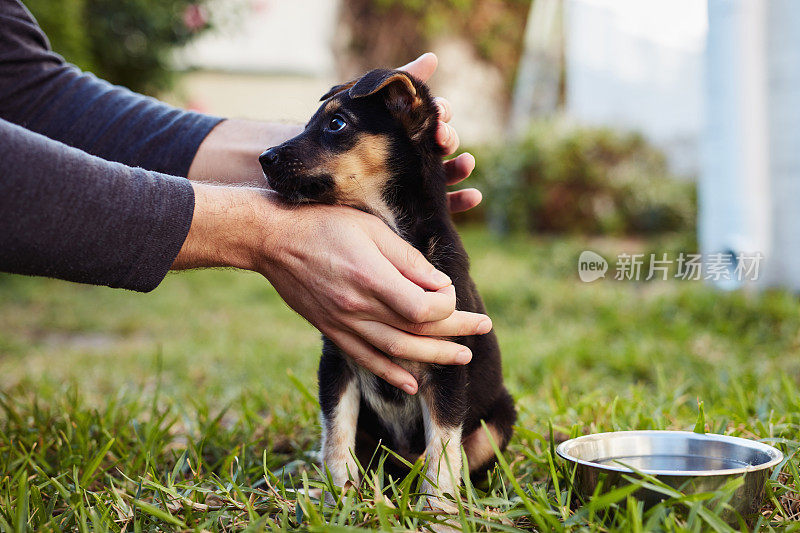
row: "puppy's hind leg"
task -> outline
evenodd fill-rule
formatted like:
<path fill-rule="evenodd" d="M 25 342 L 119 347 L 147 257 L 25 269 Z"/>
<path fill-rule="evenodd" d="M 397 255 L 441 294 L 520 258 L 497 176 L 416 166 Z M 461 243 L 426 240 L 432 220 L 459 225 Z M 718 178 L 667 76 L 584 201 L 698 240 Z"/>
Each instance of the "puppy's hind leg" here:
<path fill-rule="evenodd" d="M 514 424 L 516 420 L 516 412 L 513 399 L 507 391 L 503 389 L 493 403 L 488 415 L 484 419 L 486 427 L 480 426 L 467 435 L 463 436 L 463 446 L 467 459 L 470 473 L 473 477 L 473 482 L 488 470 L 496 461 L 496 456 L 491 441 L 502 452 L 506 447 L 512 435 Z"/>

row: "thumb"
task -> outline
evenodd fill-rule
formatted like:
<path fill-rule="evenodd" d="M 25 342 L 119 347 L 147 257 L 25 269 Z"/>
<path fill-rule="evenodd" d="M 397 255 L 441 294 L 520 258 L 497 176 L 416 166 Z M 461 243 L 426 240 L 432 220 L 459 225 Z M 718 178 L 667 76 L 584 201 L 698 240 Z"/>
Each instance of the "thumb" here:
<path fill-rule="evenodd" d="M 402 70 L 413 76 L 423 82 L 427 81 L 432 76 L 438 65 L 438 59 L 436 55 L 430 52 L 427 52 L 411 62 L 398 68 L 398 70 Z"/>
<path fill-rule="evenodd" d="M 412 246 L 386 227 L 385 230 L 381 230 L 379 234 L 374 236 L 374 240 L 380 251 L 402 275 L 423 289 L 437 291 L 452 284 L 450 278 L 445 274 L 437 269 L 425 258 L 421 252 Z"/>

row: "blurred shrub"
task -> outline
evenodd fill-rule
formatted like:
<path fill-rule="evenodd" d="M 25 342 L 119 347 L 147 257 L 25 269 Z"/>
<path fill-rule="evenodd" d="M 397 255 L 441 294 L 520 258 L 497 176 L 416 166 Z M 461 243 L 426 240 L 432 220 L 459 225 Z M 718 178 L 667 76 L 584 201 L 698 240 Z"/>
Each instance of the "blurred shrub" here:
<path fill-rule="evenodd" d="M 25 0 L 26 5 L 34 15 L 49 39 L 54 50 L 64 56 L 66 60 L 113 83 L 123 85 L 137 91 L 153 94 L 169 87 L 172 80 L 170 60 L 173 49 L 186 43 L 210 27 L 204 6 L 209 0 Z"/>
<path fill-rule="evenodd" d="M 471 181 L 484 190 L 487 200 L 483 209 L 467 216 L 484 218 L 501 231 L 558 232 L 597 234 L 650 234 L 662 232 L 693 230 L 696 216 L 695 184 L 669 175 L 664 155 L 647 143 L 641 135 L 597 128 L 575 127 L 554 120 L 535 124 L 521 141 L 496 147 L 475 150 L 479 163 Z"/>
<path fill-rule="evenodd" d="M 445 35 L 463 36 L 480 57 L 496 66 L 503 74 L 510 89 L 521 52 L 525 24 L 531 0 L 343 0 L 340 12 L 341 22 L 349 28 L 348 42 L 343 43 L 353 65 L 347 69 L 349 74 L 355 74 L 379 65 L 390 66 L 403 64 L 415 56 L 429 50 L 433 38 Z"/>

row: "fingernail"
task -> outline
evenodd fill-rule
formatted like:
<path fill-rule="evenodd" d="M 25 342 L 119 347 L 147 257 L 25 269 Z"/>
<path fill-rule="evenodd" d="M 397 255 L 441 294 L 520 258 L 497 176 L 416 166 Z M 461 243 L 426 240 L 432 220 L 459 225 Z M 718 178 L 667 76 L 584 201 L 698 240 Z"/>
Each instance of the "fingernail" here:
<path fill-rule="evenodd" d="M 432 274 L 432 279 L 434 283 L 438 284 L 442 287 L 452 284 L 450 277 L 438 270 L 434 270 Z"/>
<path fill-rule="evenodd" d="M 405 383 L 407 384 L 402 385 L 402 390 L 408 394 L 410 395 L 414 395 L 416 393 L 416 389 L 414 385 L 410 383 Z"/>
<path fill-rule="evenodd" d="M 457 364 L 466 364 L 470 362 L 472 355 L 469 350 L 465 348 L 459 351 L 456 355 L 455 360 Z"/>
<path fill-rule="evenodd" d="M 480 322 L 476 330 L 476 334 L 481 335 L 485 334 L 491 331 L 492 327 L 492 323 L 491 319 L 487 318 Z"/>

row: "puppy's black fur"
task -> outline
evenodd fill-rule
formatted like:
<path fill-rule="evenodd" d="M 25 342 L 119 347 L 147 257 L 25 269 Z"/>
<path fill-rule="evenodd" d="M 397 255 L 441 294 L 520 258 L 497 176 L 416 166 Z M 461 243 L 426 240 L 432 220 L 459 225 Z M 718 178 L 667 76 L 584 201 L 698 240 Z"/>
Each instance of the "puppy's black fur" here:
<path fill-rule="evenodd" d="M 348 205 L 378 215 L 454 282 L 459 310 L 485 313 L 484 305 L 468 272 L 468 256 L 450 218 L 446 197 L 446 180 L 441 150 L 436 141 L 438 110 L 426 86 L 402 71 L 373 70 L 359 79 L 333 88 L 322 99 L 323 103 L 300 135 L 263 153 L 260 160 L 270 186 L 290 202 L 319 202 Z M 452 339 L 470 348 L 474 356 L 467 366 L 416 364 L 394 359 L 414 374 L 419 383 L 419 395 L 411 396 L 360 368 L 326 337 L 319 369 L 319 393 L 323 426 L 323 457 L 337 485 L 359 476 L 347 452 L 353 448 L 365 467 L 379 441 L 412 461 L 426 453 L 431 464 L 439 461 L 443 451 L 449 456 L 463 443 L 472 472 L 487 468 L 495 459 L 480 420 L 484 420 L 493 438 L 501 449 L 508 443 L 516 417 L 513 401 L 502 382 L 500 352 L 494 333 Z M 453 488 L 441 478 L 451 474 L 447 470 L 428 473 L 439 481 L 439 487 Z M 461 457 L 447 457 L 458 479 Z M 457 439 L 455 449 L 449 439 Z"/>

